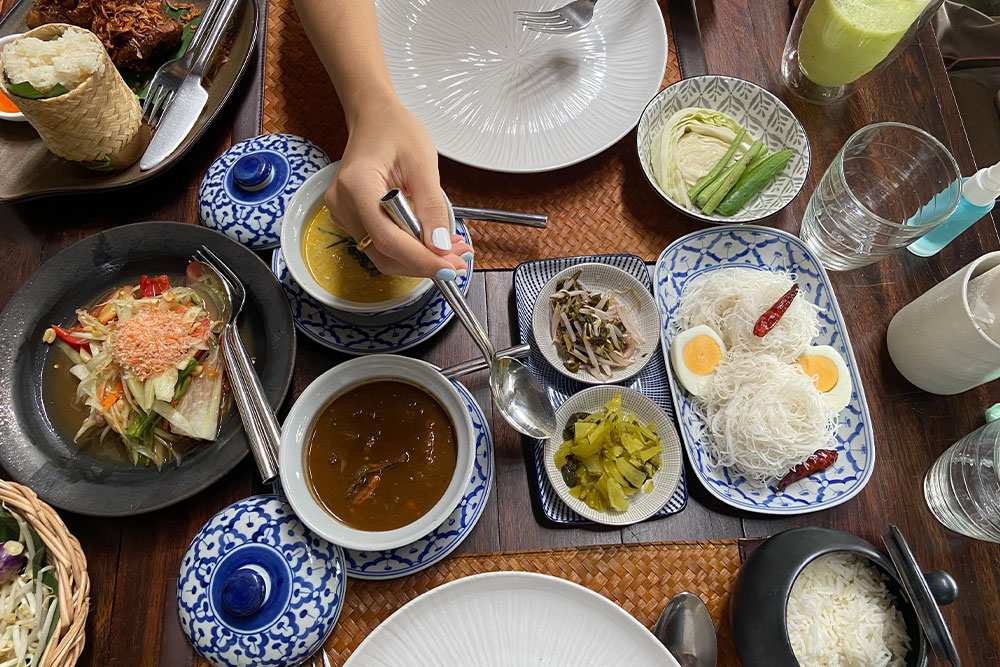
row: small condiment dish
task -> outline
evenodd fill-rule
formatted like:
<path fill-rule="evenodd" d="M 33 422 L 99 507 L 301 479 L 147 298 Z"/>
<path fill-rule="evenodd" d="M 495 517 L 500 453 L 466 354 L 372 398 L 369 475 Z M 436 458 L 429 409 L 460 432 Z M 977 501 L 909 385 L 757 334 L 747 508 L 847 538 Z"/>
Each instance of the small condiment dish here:
<path fill-rule="evenodd" d="M 0 120 L 3 120 L 17 122 L 26 122 L 26 119 L 21 111 L 15 112 L 8 112 L 0 110 Z M 20 37 L 24 33 L 15 33 L 0 37 L 0 54 L 2 54 L 3 48 L 8 44 Z"/>
<path fill-rule="evenodd" d="M 629 525 L 645 520 L 660 510 L 670 499 L 679 483 L 683 462 L 683 456 L 680 440 L 669 416 L 646 396 L 634 390 L 624 387 L 603 385 L 589 388 L 570 397 L 556 411 L 557 427 L 555 433 L 544 445 L 544 464 L 546 473 L 559 498 L 579 515 L 593 522 L 611 526 Z M 609 510 L 605 512 L 595 510 L 569 493 L 569 488 L 554 460 L 555 452 L 564 441 L 563 432 L 570 417 L 577 412 L 591 413 L 600 410 L 620 392 L 623 413 L 633 412 L 643 424 L 653 424 L 663 450 L 660 454 L 661 466 L 653 476 L 653 491 L 648 494 L 640 490 L 629 499 L 629 509 L 624 512 Z"/>
<path fill-rule="evenodd" d="M 810 168 L 810 146 L 804 127 L 783 102 L 764 88 L 743 79 L 718 75 L 705 75 L 680 80 L 658 93 L 644 109 L 637 126 L 637 149 L 639 161 L 650 186 L 666 201 L 684 214 L 714 224 L 726 224 L 755 222 L 777 213 L 791 202 L 802 188 Z M 689 208 L 669 197 L 654 177 L 651 165 L 651 153 L 659 148 L 659 136 L 666 122 L 678 111 L 690 107 L 706 108 L 727 114 L 748 131 L 748 139 L 761 139 L 771 153 L 787 149 L 795 151 L 792 158 L 779 174 L 732 216 L 726 216 L 716 213 L 705 215 L 698 210 Z"/>
<path fill-rule="evenodd" d="M 532 330 L 537 347 L 546 360 L 560 373 L 570 378 L 586 384 L 606 384 L 623 382 L 638 374 L 652 359 L 659 344 L 660 330 L 660 316 L 652 295 L 640 282 L 626 271 L 610 265 L 594 262 L 570 266 L 552 277 L 541 289 L 533 308 Z M 577 371 L 572 371 L 567 368 L 559 354 L 559 347 L 552 341 L 550 298 L 556 291 L 559 282 L 572 276 L 580 272 L 578 280 L 581 285 L 593 292 L 599 292 L 604 295 L 613 294 L 616 300 L 627 308 L 643 339 L 638 341 L 633 364 L 623 368 L 613 369 L 610 377 L 599 379 L 582 367 Z"/>
<path fill-rule="evenodd" d="M 283 425 L 279 456 L 280 477 L 284 491 L 297 516 L 316 533 L 332 543 L 350 549 L 361 551 L 380 551 L 398 548 L 422 538 L 442 523 L 460 502 L 473 468 L 475 440 L 473 426 L 464 401 L 453 384 L 431 365 L 420 360 L 394 355 L 371 355 L 344 362 L 322 374 L 307 387 L 297 399 Z M 456 448 L 456 465 L 449 484 L 439 501 L 421 517 L 403 527 L 384 531 L 366 531 L 349 527 L 329 514 L 316 498 L 306 471 L 306 458 L 309 439 L 317 419 L 334 399 L 353 387 L 376 380 L 396 380 L 410 384 L 424 390 L 438 402 L 447 414 L 454 429 Z"/>
<path fill-rule="evenodd" d="M 365 317 L 379 316 L 414 308 L 428 298 L 434 288 L 431 279 L 424 279 L 408 291 L 395 298 L 377 302 L 360 302 L 348 300 L 335 295 L 323 288 L 310 273 L 304 257 L 303 241 L 306 227 L 315 215 L 324 205 L 324 196 L 333 180 L 339 165 L 339 160 L 324 167 L 310 176 L 293 195 L 285 211 L 281 225 L 280 242 L 282 254 L 292 277 L 308 295 L 324 306 L 334 311 Z M 456 221 L 450 200 L 444 195 L 448 210 L 451 232 L 455 233 Z"/>

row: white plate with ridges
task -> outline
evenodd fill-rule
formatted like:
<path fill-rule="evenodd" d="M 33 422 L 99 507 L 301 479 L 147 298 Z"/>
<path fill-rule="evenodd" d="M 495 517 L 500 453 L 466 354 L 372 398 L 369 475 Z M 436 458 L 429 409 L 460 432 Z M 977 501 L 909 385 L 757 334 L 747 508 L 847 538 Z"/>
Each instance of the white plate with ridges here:
<path fill-rule="evenodd" d="M 492 572 L 463 578 L 440 586 L 417 597 L 390 616 L 367 637 L 345 663 L 345 667 L 396 667 L 415 665 L 442 667 L 523 667 L 531 664 L 549 667 L 574 667 L 582 665 L 627 665 L 631 667 L 680 667 L 676 661 L 647 628 L 615 603 L 587 588 L 553 576 L 520 572 Z"/>
<path fill-rule="evenodd" d="M 648 101 L 658 91 L 667 62 L 667 38 L 662 13 L 655 0 L 617 0 L 597 4 L 592 22 L 585 30 L 569 35 L 543 34 L 523 29 L 515 19 L 514 10 L 549 11 L 555 5 L 547 0 L 495 0 L 472 2 L 465 0 L 377 0 L 378 19 L 383 48 L 394 87 L 404 105 L 427 127 L 441 155 L 480 168 L 506 172 L 541 172 L 575 164 L 613 145 L 634 127 Z"/>

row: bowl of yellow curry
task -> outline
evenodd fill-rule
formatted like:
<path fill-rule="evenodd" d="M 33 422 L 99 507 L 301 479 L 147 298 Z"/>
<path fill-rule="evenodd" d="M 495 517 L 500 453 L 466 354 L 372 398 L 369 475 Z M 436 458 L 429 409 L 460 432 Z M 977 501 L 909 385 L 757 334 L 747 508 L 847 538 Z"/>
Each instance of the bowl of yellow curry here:
<path fill-rule="evenodd" d="M 324 195 L 332 182 L 339 166 L 339 160 L 321 169 L 308 178 L 292 197 L 286 210 L 281 226 L 281 250 L 290 273 L 305 292 L 327 308 L 360 316 L 373 316 L 418 307 L 434 288 L 430 279 L 382 274 L 367 255 L 358 248 L 356 240 L 336 224 L 324 203 Z M 455 218 L 451 204 L 445 195 L 451 231 L 455 232 Z"/>

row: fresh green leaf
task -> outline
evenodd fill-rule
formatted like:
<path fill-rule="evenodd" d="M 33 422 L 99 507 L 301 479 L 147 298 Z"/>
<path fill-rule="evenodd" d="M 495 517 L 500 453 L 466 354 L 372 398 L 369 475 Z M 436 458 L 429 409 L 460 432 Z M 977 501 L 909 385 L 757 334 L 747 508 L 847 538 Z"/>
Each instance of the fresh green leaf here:
<path fill-rule="evenodd" d="M 10 83 L 8 78 L 7 86 L 10 93 L 18 97 L 28 99 L 44 99 L 53 98 L 68 93 L 69 90 L 60 84 L 56 84 L 47 91 L 40 91 L 35 88 L 28 82 Z"/>

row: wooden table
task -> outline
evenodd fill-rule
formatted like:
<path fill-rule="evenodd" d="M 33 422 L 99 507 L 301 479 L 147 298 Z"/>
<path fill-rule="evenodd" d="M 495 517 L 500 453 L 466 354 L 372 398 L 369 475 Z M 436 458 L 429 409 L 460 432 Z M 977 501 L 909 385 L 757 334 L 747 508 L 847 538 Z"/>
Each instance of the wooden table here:
<path fill-rule="evenodd" d="M 688 468 L 691 495 L 687 508 L 676 516 L 617 530 L 548 527 L 538 519 L 523 439 L 494 414 L 490 420 L 497 447 L 497 476 L 493 494 L 477 527 L 459 549 L 464 553 L 594 544 L 765 536 L 796 525 L 819 525 L 849 531 L 878 544 L 889 521 L 901 526 L 924 570 L 943 568 L 953 573 L 961 589 L 958 602 L 943 609 L 965 666 L 1000 665 L 1000 546 L 966 539 L 943 529 L 929 513 L 922 496 L 922 475 L 945 448 L 983 422 L 982 411 L 1000 396 L 995 383 L 956 397 L 936 397 L 915 389 L 892 367 L 884 342 L 888 321 L 900 307 L 983 252 L 1000 249 L 995 224 L 988 218 L 930 261 L 904 253 L 866 268 L 831 276 L 850 332 L 870 406 L 877 448 L 877 465 L 871 481 L 858 497 L 829 511 L 790 518 L 771 518 L 738 512 L 709 496 Z M 855 129 L 877 120 L 909 122 L 928 130 L 952 149 L 966 175 L 974 169 L 971 152 L 933 36 L 927 31 L 892 65 L 846 102 L 824 108 L 807 104 L 782 91 L 777 66 L 791 14 L 783 0 L 702 0 L 699 7 L 710 72 L 743 76 L 781 95 L 802 121 L 810 137 L 813 157 L 809 181 L 798 198 L 769 223 L 796 233 L 810 193 L 840 146 Z M 161 655 L 162 638 L 170 584 L 189 541 L 208 518 L 229 503 L 261 491 L 250 457 L 210 489 L 166 510 L 128 519 L 96 519 L 62 512 L 87 554 L 93 591 L 86 650 L 79 664 L 96 667 L 133 667 L 166 664 Z M 1 306 L 48 257 L 74 242 L 107 227 L 142 220 L 196 221 L 196 187 L 211 161 L 233 141 L 258 133 L 258 88 L 249 79 L 195 150 L 165 175 L 144 186 L 111 195 L 80 196 L 0 207 Z M 515 336 L 510 270 L 477 274 L 468 297 L 498 346 L 508 344 Z M 478 353 L 463 329 L 454 323 L 437 337 L 407 353 L 443 366 L 473 357 Z M 300 336 L 294 383 L 282 412 L 312 379 L 344 358 Z M 679 236 L 699 227 L 664 204 L 661 221 Z M 492 404 L 482 376 L 465 380 L 490 417 Z M 624 247 L 594 251 L 629 251 Z"/>

